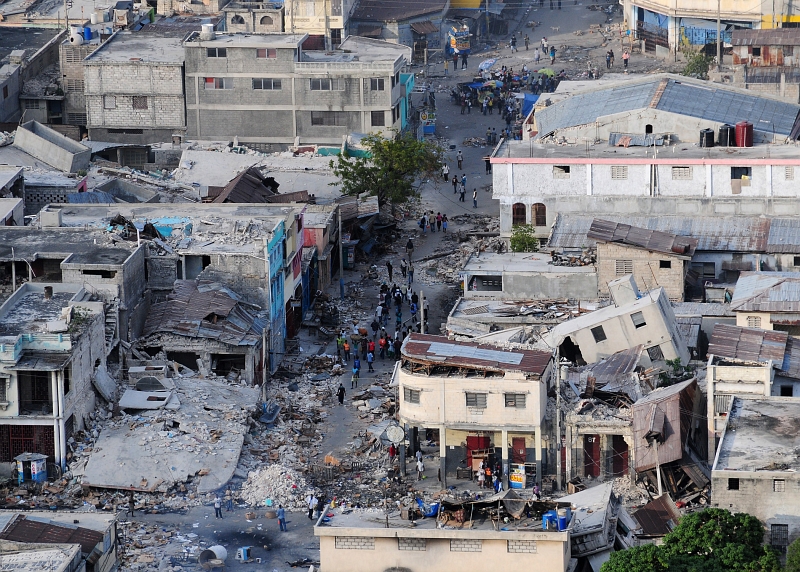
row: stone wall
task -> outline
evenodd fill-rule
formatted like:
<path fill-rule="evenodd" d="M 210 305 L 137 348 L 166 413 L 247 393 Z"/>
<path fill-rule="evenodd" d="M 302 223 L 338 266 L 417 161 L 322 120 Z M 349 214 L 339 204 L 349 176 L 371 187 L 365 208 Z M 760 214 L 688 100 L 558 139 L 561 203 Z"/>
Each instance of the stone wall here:
<path fill-rule="evenodd" d="M 678 302 L 684 301 L 684 269 L 685 261 L 677 257 L 666 254 L 653 252 L 616 243 L 609 243 L 597 242 L 597 263 L 600 298 L 609 298 L 608 283 L 617 278 L 632 273 L 641 292 L 648 291 L 657 286 L 663 286 L 670 300 Z M 631 262 L 632 271 L 628 270 L 617 273 L 617 260 Z"/>

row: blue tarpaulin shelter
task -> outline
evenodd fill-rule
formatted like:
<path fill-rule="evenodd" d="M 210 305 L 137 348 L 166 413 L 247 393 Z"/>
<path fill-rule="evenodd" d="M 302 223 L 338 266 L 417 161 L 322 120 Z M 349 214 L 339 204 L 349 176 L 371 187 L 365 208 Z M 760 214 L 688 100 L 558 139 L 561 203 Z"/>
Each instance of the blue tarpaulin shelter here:
<path fill-rule="evenodd" d="M 525 96 L 522 107 L 522 116 L 527 117 L 530 113 L 539 97 L 539 95 L 529 94 L 525 94 Z"/>

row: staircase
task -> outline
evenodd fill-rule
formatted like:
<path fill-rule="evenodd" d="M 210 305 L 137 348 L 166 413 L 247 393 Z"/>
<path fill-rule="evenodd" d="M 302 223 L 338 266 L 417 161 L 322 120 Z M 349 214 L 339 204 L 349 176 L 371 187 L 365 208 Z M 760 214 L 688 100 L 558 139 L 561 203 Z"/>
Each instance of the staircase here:
<path fill-rule="evenodd" d="M 119 301 L 115 299 L 106 305 L 105 314 L 105 333 L 106 349 L 109 354 L 119 341 L 118 327 L 119 317 Z"/>

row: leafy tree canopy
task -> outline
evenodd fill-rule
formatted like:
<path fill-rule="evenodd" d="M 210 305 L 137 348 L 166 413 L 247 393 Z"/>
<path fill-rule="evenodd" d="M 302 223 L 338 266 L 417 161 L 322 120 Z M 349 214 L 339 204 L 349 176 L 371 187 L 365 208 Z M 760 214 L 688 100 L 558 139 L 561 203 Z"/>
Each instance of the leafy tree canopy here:
<path fill-rule="evenodd" d="M 412 198 L 419 196 L 419 188 L 414 186 L 417 179 L 436 177 L 441 167 L 441 149 L 436 145 L 428 141 L 418 141 L 411 133 L 404 133 L 391 138 L 385 138 L 379 135 L 369 135 L 362 139 L 362 144 L 368 151 L 368 155 L 357 157 L 344 153 L 329 163 L 333 172 L 339 179 L 339 183 L 343 194 L 353 196 L 366 193 L 378 197 L 380 206 L 388 202 L 397 204 L 405 202 Z"/>
<path fill-rule="evenodd" d="M 535 227 L 532 225 L 517 225 L 512 228 L 510 243 L 511 252 L 537 252 L 539 249 L 539 240 L 535 235 Z"/>
<path fill-rule="evenodd" d="M 666 536 L 662 546 L 647 545 L 613 553 L 609 561 L 603 565 L 601 572 L 778 572 L 780 567 L 777 555 L 770 548 L 763 545 L 764 528 L 755 517 L 744 513 L 734 514 L 724 509 L 711 508 L 684 516 L 677 527 Z"/>

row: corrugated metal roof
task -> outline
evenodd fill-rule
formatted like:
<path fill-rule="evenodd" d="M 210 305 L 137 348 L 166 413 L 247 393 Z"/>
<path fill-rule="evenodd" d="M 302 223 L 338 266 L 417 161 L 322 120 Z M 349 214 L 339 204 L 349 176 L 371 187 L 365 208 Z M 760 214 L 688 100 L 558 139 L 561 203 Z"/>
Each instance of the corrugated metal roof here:
<path fill-rule="evenodd" d="M 774 28 L 776 29 L 738 30 L 733 30 L 731 36 L 731 44 L 734 46 L 768 46 L 773 45 L 800 46 L 800 29 L 796 28 Z"/>
<path fill-rule="evenodd" d="M 770 219 L 758 217 L 714 217 L 662 216 L 624 216 L 604 215 L 604 220 L 626 223 L 632 226 L 682 236 L 695 238 L 697 242 L 696 251 L 764 252 L 770 225 Z M 595 247 L 596 241 L 587 236 L 595 216 L 559 213 L 552 228 L 548 246 L 555 248 L 578 248 Z"/>
<path fill-rule="evenodd" d="M 676 317 L 676 325 L 684 340 L 689 348 L 696 349 L 698 346 L 699 335 L 701 327 L 702 318 L 693 316 L 691 317 Z"/>
<path fill-rule="evenodd" d="M 80 544 L 83 554 L 91 553 L 97 544 L 103 541 L 103 533 L 82 527 L 74 527 L 36 519 L 29 519 L 24 515 L 20 515 L 10 522 L 0 534 L 0 539 L 19 542 L 53 544 Z"/>
<path fill-rule="evenodd" d="M 698 241 L 693 238 L 682 237 L 675 234 L 652 230 L 633 226 L 623 223 L 594 219 L 586 237 L 599 241 L 620 243 L 630 246 L 681 257 L 688 259 L 694 254 Z"/>
<path fill-rule="evenodd" d="M 489 345 L 454 341 L 442 336 L 413 333 L 403 342 L 401 351 L 405 359 L 424 361 L 433 364 L 449 366 L 458 366 L 495 371 L 515 370 L 540 375 L 544 373 L 552 357 L 550 353 L 536 350 L 508 349 Z"/>
<path fill-rule="evenodd" d="M 212 201 L 214 203 L 266 203 L 268 198 L 277 194 L 279 185 L 273 177 L 266 177 L 258 170 L 254 166 L 244 170 L 234 177 Z"/>
<path fill-rule="evenodd" d="M 677 525 L 680 515 L 675 507 L 674 502 L 669 495 L 666 493 L 661 496 L 651 501 L 632 515 L 640 525 L 642 529 L 642 535 L 658 537 L 666 535 Z"/>
<path fill-rule="evenodd" d="M 350 17 L 352 21 L 387 22 L 398 22 L 426 14 L 441 14 L 447 5 L 446 0 L 431 0 L 424 2 L 385 2 L 381 0 L 360 0 Z"/>
<path fill-rule="evenodd" d="M 640 472 L 655 467 L 657 462 L 663 464 L 682 459 L 684 443 L 688 441 L 694 407 L 694 400 L 698 385 L 694 378 L 665 388 L 656 389 L 633 405 L 633 428 L 635 469 Z M 662 436 L 658 446 L 658 459 L 656 459 L 656 447 L 649 444 L 646 435 L 651 431 L 653 419 L 658 416 L 663 418 L 663 426 L 659 431 Z"/>
<path fill-rule="evenodd" d="M 637 109 L 646 108 L 656 92 L 659 81 L 645 83 L 635 82 L 630 82 L 612 87 L 574 95 L 543 109 L 537 111 L 535 116 L 536 124 L 539 130 L 539 138 L 546 136 L 559 129 L 594 123 L 598 117 Z"/>
<path fill-rule="evenodd" d="M 787 341 L 786 351 L 780 369 L 780 373 L 788 377 L 796 379 L 800 379 L 800 340 L 790 336 Z"/>
<path fill-rule="evenodd" d="M 539 132 L 539 138 L 547 136 L 557 130 L 594 123 L 600 117 L 651 107 L 658 110 L 720 123 L 734 124 L 739 121 L 746 120 L 752 122 L 755 130 L 789 136 L 800 111 L 800 106 L 752 94 L 720 84 L 715 84 L 668 75 L 655 76 L 644 81 L 633 81 L 614 86 L 576 94 L 538 111 L 535 118 Z"/>
<path fill-rule="evenodd" d="M 731 310 L 749 312 L 777 312 L 800 313 L 800 273 L 782 272 L 743 272 L 737 281 L 731 304 Z"/>
<path fill-rule="evenodd" d="M 410 26 L 413 31 L 421 35 L 425 35 L 435 33 L 439 31 L 437 27 L 429 20 L 423 20 L 425 21 L 415 22 L 410 25 Z"/>
<path fill-rule="evenodd" d="M 158 333 L 172 333 L 181 336 L 212 339 L 231 345 L 255 345 L 261 340 L 261 332 L 265 326 L 265 320 L 257 315 L 257 310 L 252 305 L 243 303 L 236 294 L 216 283 L 180 280 L 175 282 L 174 289 L 165 302 L 152 305 L 145 324 L 143 334 L 149 336 Z"/>
<path fill-rule="evenodd" d="M 786 332 L 756 329 L 724 324 L 715 324 L 708 350 L 708 354 L 727 358 L 766 363 L 771 360 L 777 369 L 782 366 L 786 352 L 788 337 Z"/>
<path fill-rule="evenodd" d="M 676 302 L 673 302 L 672 305 L 674 314 L 678 317 L 685 316 L 718 317 L 734 317 L 735 315 L 731 310 L 729 304 L 719 303 Z"/>
<path fill-rule="evenodd" d="M 770 224 L 766 250 L 769 253 L 800 253 L 800 218 L 782 218 L 780 219 L 772 219 Z"/>

